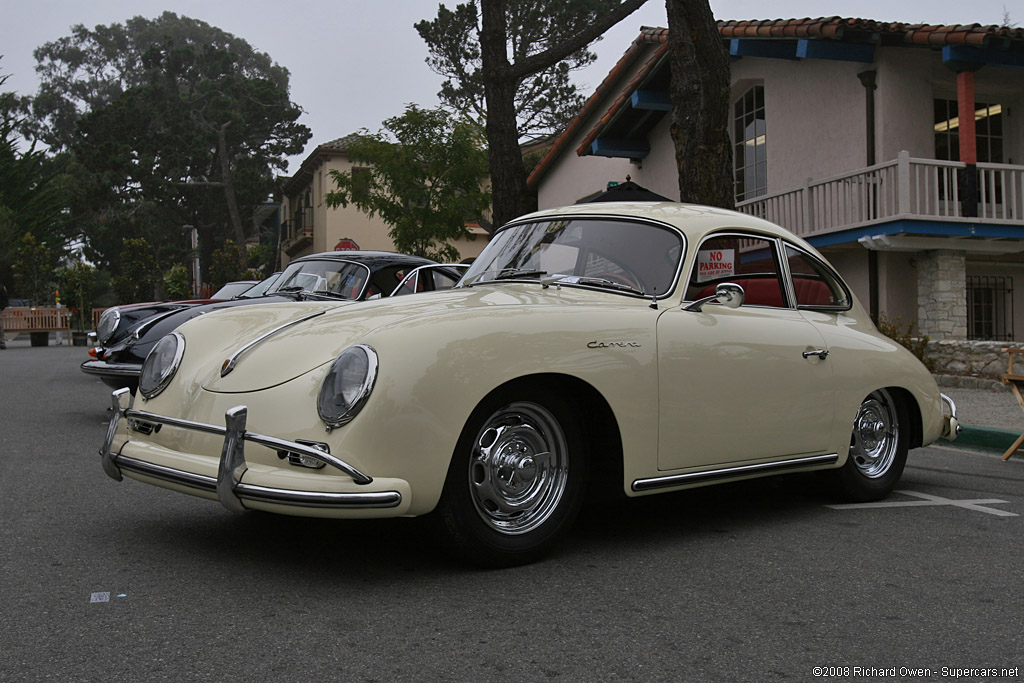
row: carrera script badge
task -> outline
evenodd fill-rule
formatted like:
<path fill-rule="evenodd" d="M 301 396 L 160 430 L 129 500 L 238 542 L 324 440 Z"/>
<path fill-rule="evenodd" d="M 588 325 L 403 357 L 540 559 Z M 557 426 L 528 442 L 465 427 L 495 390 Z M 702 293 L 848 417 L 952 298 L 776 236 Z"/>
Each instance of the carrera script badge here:
<path fill-rule="evenodd" d="M 639 348 L 642 346 L 640 343 L 628 341 L 595 341 L 588 342 L 587 347 L 591 349 L 614 348 Z"/>

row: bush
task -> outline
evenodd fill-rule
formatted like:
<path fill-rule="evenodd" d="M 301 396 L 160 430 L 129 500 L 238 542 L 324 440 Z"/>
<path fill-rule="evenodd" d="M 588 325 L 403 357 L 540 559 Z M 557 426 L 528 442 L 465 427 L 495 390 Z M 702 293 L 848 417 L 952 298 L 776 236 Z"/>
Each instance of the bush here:
<path fill-rule="evenodd" d="M 123 246 L 120 259 L 120 273 L 113 278 L 111 283 L 116 292 L 119 303 L 133 303 L 153 300 L 155 293 L 155 286 L 159 277 L 155 258 L 149 242 L 142 238 L 126 238 L 123 242 Z"/>
<path fill-rule="evenodd" d="M 900 317 L 889 318 L 883 314 L 878 317 L 877 329 L 883 334 L 906 348 L 925 365 L 930 372 L 934 369 L 932 361 L 926 357 L 926 353 L 930 337 L 918 334 L 916 323 L 905 324 Z"/>
<path fill-rule="evenodd" d="M 92 328 L 92 318 L 93 296 L 97 278 L 96 268 L 83 262 L 77 262 L 72 265 L 61 269 L 57 272 L 59 285 L 62 296 L 62 303 L 72 310 L 72 326 L 78 330 L 87 330 Z"/>
<path fill-rule="evenodd" d="M 165 292 L 168 298 L 172 300 L 179 300 L 191 298 L 192 294 L 192 289 L 188 269 L 184 266 L 180 264 L 176 264 L 163 274 L 162 280 Z"/>

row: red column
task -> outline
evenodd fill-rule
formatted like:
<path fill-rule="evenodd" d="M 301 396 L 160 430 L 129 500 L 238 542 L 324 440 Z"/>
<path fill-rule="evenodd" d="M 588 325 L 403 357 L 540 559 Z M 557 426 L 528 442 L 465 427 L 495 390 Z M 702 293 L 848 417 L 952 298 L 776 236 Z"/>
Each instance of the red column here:
<path fill-rule="evenodd" d="M 970 165 L 977 164 L 976 130 L 975 121 L 975 100 L 974 73 L 970 71 L 964 71 L 957 74 L 958 119 L 959 123 L 959 151 L 960 161 Z"/>

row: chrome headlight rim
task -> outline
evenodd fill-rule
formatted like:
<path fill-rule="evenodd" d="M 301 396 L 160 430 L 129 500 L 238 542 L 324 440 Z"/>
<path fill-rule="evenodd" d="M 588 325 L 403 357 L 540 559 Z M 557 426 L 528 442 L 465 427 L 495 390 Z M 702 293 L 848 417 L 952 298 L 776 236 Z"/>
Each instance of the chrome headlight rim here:
<path fill-rule="evenodd" d="M 120 323 L 121 317 L 121 313 L 119 307 L 112 307 L 103 312 L 98 322 L 96 331 L 98 341 L 102 344 L 107 344 L 113 337 Z"/>
<path fill-rule="evenodd" d="M 155 397 L 165 390 L 175 375 L 181 363 L 185 348 L 185 340 L 183 336 L 175 331 L 161 338 L 147 356 L 143 364 L 139 379 L 138 392 L 147 400 Z M 175 347 L 171 362 L 164 367 L 159 369 L 157 383 L 151 387 L 144 386 L 148 368 L 154 363 L 158 362 L 162 345 L 169 340 L 174 341 Z"/>
<path fill-rule="evenodd" d="M 356 344 L 345 349 L 332 363 L 322 382 L 317 401 L 317 408 L 320 418 L 327 426 L 328 431 L 342 426 L 352 421 L 363 408 L 374 388 L 378 372 L 379 359 L 377 354 L 373 348 L 365 344 Z M 365 355 L 366 363 L 366 371 L 359 385 L 354 399 L 348 403 L 347 407 L 339 413 L 325 411 L 325 399 L 334 399 L 336 395 L 333 389 L 334 379 L 343 362 L 352 354 L 361 352 Z"/>

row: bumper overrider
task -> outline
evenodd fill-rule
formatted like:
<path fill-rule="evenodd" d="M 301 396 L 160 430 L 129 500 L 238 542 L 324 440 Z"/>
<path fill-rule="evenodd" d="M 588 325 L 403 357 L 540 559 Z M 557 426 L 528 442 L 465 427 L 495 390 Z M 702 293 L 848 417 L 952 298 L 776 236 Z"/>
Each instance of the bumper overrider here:
<path fill-rule="evenodd" d="M 948 416 L 944 410 L 942 428 L 942 438 L 949 440 L 953 440 L 962 432 L 963 428 L 958 419 L 956 406 L 953 400 L 945 394 L 940 394 L 941 401 L 946 404 L 949 411 Z"/>
<path fill-rule="evenodd" d="M 356 484 L 363 486 L 373 484 L 373 479 L 349 464 L 321 450 L 308 445 L 246 431 L 247 407 L 243 405 L 226 410 L 225 426 L 214 425 L 160 415 L 132 408 L 133 399 L 128 389 L 118 389 L 112 393 L 112 412 L 105 440 L 100 452 L 103 470 L 115 480 L 121 481 L 123 471 L 207 493 L 214 493 L 223 506 L 236 513 L 248 509 L 246 502 L 268 505 L 279 505 L 323 509 L 368 509 L 397 508 L 403 504 L 401 491 L 332 492 L 299 490 L 250 484 L 241 481 L 248 468 L 244 454 L 244 442 L 248 441 L 270 448 L 311 458 L 343 472 Z M 224 440 L 216 478 L 145 461 L 113 452 L 113 444 L 116 432 L 122 420 L 150 425 L 161 425 L 222 436 Z"/>

